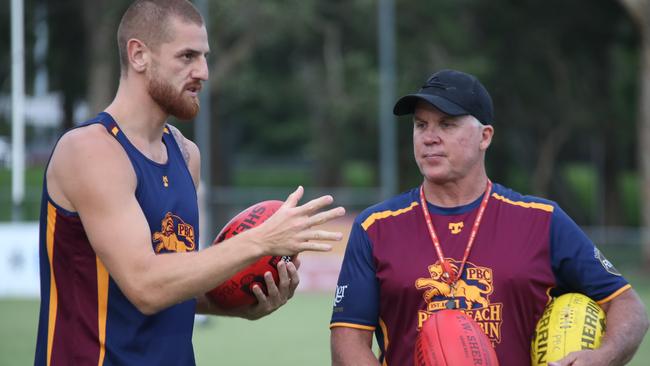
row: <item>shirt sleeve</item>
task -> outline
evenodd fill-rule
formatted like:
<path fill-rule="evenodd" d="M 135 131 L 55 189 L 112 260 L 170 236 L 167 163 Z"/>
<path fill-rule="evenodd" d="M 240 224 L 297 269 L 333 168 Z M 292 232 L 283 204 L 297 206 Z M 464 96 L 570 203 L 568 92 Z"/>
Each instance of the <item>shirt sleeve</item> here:
<path fill-rule="evenodd" d="M 631 286 L 627 281 L 570 217 L 562 210 L 556 206 L 554 210 L 551 226 L 551 259 L 553 271 L 558 285 L 551 295 L 558 296 L 565 293 L 574 292 L 582 293 L 601 303 L 606 302 Z"/>
<path fill-rule="evenodd" d="M 360 224 L 358 217 L 354 222 L 346 249 L 336 289 L 330 328 L 341 326 L 369 330 L 373 330 L 377 327 L 378 319 L 379 293 L 379 285 L 376 277 L 372 251 L 372 246 L 367 234 Z"/>

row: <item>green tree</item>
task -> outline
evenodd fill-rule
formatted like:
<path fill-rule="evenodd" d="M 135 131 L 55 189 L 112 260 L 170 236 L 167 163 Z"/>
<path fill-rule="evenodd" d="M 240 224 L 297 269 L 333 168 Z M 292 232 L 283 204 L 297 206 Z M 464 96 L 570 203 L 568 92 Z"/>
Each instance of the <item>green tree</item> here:
<path fill-rule="evenodd" d="M 567 160 L 596 161 L 597 176 L 602 177 L 601 186 L 597 188 L 605 199 L 604 216 L 598 223 L 621 224 L 617 176 L 634 162 L 621 155 L 630 136 L 625 134 L 632 121 L 619 118 L 612 93 L 620 75 L 616 70 L 614 60 L 615 46 L 630 37 L 624 26 L 626 22 L 622 9 L 615 3 L 608 1 L 521 1 L 477 2 L 474 15 L 478 23 L 475 41 L 483 47 L 482 52 L 490 61 L 486 81 L 491 87 L 495 101 L 497 134 L 496 147 L 497 163 L 492 163 L 490 168 L 506 178 L 515 170 L 523 171 L 530 179 L 527 183 L 534 193 L 555 198 L 583 223 L 593 216 L 575 209 L 570 200 L 572 195 L 557 169 Z"/>
<path fill-rule="evenodd" d="M 316 185 L 333 186 L 341 183 L 341 162 L 363 148 L 351 150 L 349 142 L 355 141 L 361 146 L 374 146 L 375 136 L 345 136 L 348 131 L 358 130 L 374 133 L 374 127 L 368 128 L 366 121 L 375 119 L 375 102 L 369 102 L 376 94 L 374 28 L 367 26 L 374 23 L 374 9 L 370 1 L 343 2 L 310 1 L 266 2 L 252 6 L 245 1 L 221 2 L 212 13 L 214 59 L 211 65 L 214 115 L 212 121 L 214 129 L 213 140 L 219 146 L 229 148 L 213 156 L 213 173 L 222 175 L 213 180 L 219 184 L 227 184 L 230 169 L 223 165 L 232 161 L 227 151 L 303 161 L 312 165 Z"/>

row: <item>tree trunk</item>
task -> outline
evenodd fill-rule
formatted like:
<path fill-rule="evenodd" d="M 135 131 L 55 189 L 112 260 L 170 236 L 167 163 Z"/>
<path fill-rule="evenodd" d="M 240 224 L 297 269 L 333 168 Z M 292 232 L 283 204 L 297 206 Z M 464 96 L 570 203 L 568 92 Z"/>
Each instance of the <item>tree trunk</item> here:
<path fill-rule="evenodd" d="M 224 78 L 229 77 L 239 65 L 243 63 L 250 58 L 256 46 L 258 27 L 252 26 L 243 34 L 228 48 L 214 52 L 220 56 L 215 58 L 215 62 L 210 65 L 210 77 L 209 81 L 210 85 L 211 97 L 210 141 L 212 141 L 210 151 L 202 151 L 203 154 L 210 154 L 210 169 L 202 174 L 210 174 L 212 184 L 218 186 L 223 186 L 231 184 L 232 169 L 231 162 L 232 149 L 230 148 L 232 140 L 225 132 L 219 117 L 219 103 L 220 87 Z M 259 24 L 252 20 L 251 20 L 251 24 Z"/>
<path fill-rule="evenodd" d="M 638 155 L 640 174 L 641 200 L 641 233 L 643 260 L 643 268 L 650 269 L 650 0 L 620 0 L 639 29 L 640 37 L 640 58 L 639 69 L 640 81 L 638 121 Z"/>
<path fill-rule="evenodd" d="M 554 127 L 546 136 L 540 146 L 537 162 L 534 169 L 532 181 L 534 194 L 541 196 L 547 196 L 552 176 L 555 169 L 555 164 L 560 150 L 569 138 L 571 130 L 570 126 L 566 124 L 561 124 Z"/>
<path fill-rule="evenodd" d="M 341 150 L 336 148 L 337 134 L 344 111 L 341 110 L 345 98 L 344 93 L 344 79 L 341 32 L 337 24 L 325 21 L 323 29 L 324 38 L 323 49 L 323 58 L 326 86 L 326 97 L 324 101 L 318 98 L 320 103 L 324 103 L 323 117 L 316 121 L 314 141 L 316 154 L 315 159 L 315 185 L 326 187 L 333 187 L 340 184 L 341 172 Z"/>
<path fill-rule="evenodd" d="M 229 186 L 232 182 L 232 173 L 233 137 L 238 132 L 226 129 L 220 119 L 221 111 L 219 107 L 221 91 L 224 80 L 232 75 L 238 67 L 250 59 L 259 41 L 260 34 L 267 25 L 260 13 L 260 9 L 244 1 L 231 4 L 238 9 L 235 13 L 246 17 L 248 26 L 238 33 L 236 38 L 227 40 L 218 37 L 225 37 L 219 28 L 220 24 L 215 24 L 208 29 L 208 33 L 219 35 L 211 41 L 212 53 L 218 56 L 213 58 L 214 62 L 209 65 L 210 76 L 208 81 L 210 88 L 210 106 L 211 104 L 209 151 L 202 151 L 203 155 L 210 154 L 210 166 L 208 171 L 202 171 L 203 176 L 210 176 L 209 180 L 213 186 Z"/>
<path fill-rule="evenodd" d="M 89 117 L 104 109 L 111 101 L 116 90 L 117 80 L 113 66 L 117 59 L 115 40 L 119 19 L 115 7 L 110 0 L 83 1 L 83 9 L 84 23 L 87 30 L 87 45 L 89 65 L 89 74 L 88 78 L 87 99 L 90 115 Z"/>
<path fill-rule="evenodd" d="M 646 22 L 642 35 L 642 40 L 640 70 L 641 78 L 638 125 L 639 137 L 639 148 L 638 152 L 640 161 L 641 179 L 640 185 L 642 190 L 641 200 L 642 204 L 641 209 L 642 237 L 644 268 L 650 268 L 650 24 Z M 646 8 L 650 11 L 650 5 Z M 650 4 L 650 0 L 645 2 Z M 645 16 L 647 20 L 650 16 Z"/>

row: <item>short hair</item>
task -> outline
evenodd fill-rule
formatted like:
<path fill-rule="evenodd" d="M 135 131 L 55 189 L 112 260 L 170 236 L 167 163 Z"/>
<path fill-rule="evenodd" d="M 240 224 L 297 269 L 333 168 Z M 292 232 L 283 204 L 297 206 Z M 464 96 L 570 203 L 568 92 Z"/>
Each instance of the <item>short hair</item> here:
<path fill-rule="evenodd" d="M 165 42 L 171 41 L 173 36 L 170 32 L 169 26 L 171 17 L 175 17 L 181 21 L 200 25 L 204 24 L 202 16 L 193 4 L 186 0 L 137 0 L 131 4 L 124 14 L 119 25 L 117 34 L 117 38 L 120 61 L 122 72 L 127 73 L 129 61 L 128 59 L 127 44 L 129 39 L 136 38 L 142 41 L 150 48 L 155 49 L 161 44 Z"/>

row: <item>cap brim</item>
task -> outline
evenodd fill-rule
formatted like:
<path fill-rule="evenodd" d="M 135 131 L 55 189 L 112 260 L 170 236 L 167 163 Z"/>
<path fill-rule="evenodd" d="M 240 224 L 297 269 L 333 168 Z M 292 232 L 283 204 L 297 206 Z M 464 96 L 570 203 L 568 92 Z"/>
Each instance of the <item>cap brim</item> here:
<path fill-rule="evenodd" d="M 396 103 L 393 110 L 394 115 L 399 116 L 413 114 L 415 109 L 416 104 L 420 101 L 424 101 L 429 103 L 444 113 L 453 116 L 465 115 L 470 114 L 458 105 L 440 96 L 428 94 L 410 94 L 399 99 Z"/>

